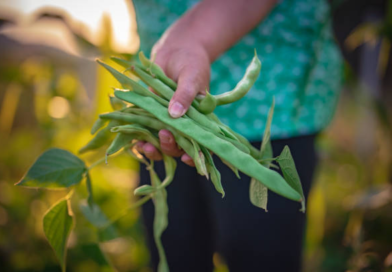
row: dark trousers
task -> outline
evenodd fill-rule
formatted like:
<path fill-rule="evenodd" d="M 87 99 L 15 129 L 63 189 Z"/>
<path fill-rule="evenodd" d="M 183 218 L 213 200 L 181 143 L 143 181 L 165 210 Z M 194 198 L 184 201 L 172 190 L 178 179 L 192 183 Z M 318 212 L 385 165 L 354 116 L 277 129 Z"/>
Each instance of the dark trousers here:
<path fill-rule="evenodd" d="M 231 272 L 257 271 L 270 272 L 299 272 L 301 268 L 302 249 L 306 216 L 299 211 L 301 205 L 269 191 L 268 212 L 253 206 L 249 199 L 249 188 L 250 178 L 242 174 L 240 181 L 218 158 L 214 157 L 216 165 L 221 174 L 223 186 L 227 195 L 222 199 L 220 194 L 216 192 L 211 182 L 197 174 L 195 169 L 180 162 L 178 164 L 174 181 L 167 187 L 169 211 L 169 226 L 163 234 L 162 239 L 171 272 L 183 271 L 192 272 L 209 272 L 213 270 L 212 256 L 214 252 L 218 252 L 227 264 Z M 316 135 L 272 141 L 274 156 L 278 156 L 286 144 L 290 147 L 303 187 L 306 197 L 308 195 L 317 161 L 314 143 Z M 151 254 L 151 260 L 155 272 L 158 262 L 158 254 L 153 239 L 152 229 L 154 212 L 153 203 L 149 202 L 143 206 L 143 218 L 146 229 L 147 238 Z M 149 174 L 141 165 L 141 184 L 150 184 Z M 157 163 L 156 168 L 159 175 L 164 176 L 163 163 Z M 256 142 L 255 147 L 260 148 L 260 142 Z"/>

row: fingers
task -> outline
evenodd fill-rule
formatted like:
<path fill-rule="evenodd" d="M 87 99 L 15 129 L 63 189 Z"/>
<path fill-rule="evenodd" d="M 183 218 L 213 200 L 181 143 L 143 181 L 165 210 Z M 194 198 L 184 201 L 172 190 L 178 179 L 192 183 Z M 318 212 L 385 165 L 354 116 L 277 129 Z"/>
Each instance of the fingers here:
<path fill-rule="evenodd" d="M 146 142 L 141 142 L 139 141 L 136 145 L 137 150 L 141 153 L 145 155 L 148 159 L 153 160 L 158 160 L 156 161 L 162 160 L 162 156 L 160 152 L 150 143 Z"/>
<path fill-rule="evenodd" d="M 190 156 L 179 149 L 171 132 L 167 130 L 161 130 L 159 133 L 159 137 L 161 144 L 161 148 L 164 153 L 168 155 L 176 157 L 181 156 L 181 161 L 190 166 L 195 167 L 194 161 Z M 140 154 L 144 154 L 148 159 L 153 160 L 162 160 L 162 155 L 152 144 L 140 141 L 136 143 L 136 148 Z"/>
<path fill-rule="evenodd" d="M 182 154 L 181 161 L 188 165 L 192 167 L 195 167 L 195 164 L 193 160 L 188 154 L 184 154 L 183 156 Z"/>
<path fill-rule="evenodd" d="M 175 141 L 174 137 L 170 131 L 166 130 L 160 130 L 159 133 L 160 146 L 163 153 L 170 156 L 176 157 L 180 156 L 184 154 L 184 151 L 180 150 L 177 145 Z M 158 149 L 151 144 L 149 143 L 139 141 L 136 145 L 137 150 L 141 153 L 145 154 L 146 157 L 152 160 L 160 160 L 162 159 L 162 155 Z"/>
<path fill-rule="evenodd" d="M 170 131 L 166 130 L 160 130 L 159 132 L 159 136 L 160 144 L 162 152 L 170 156 L 178 157 L 179 156 L 183 154 L 184 154 L 184 152 L 178 148 L 177 144 L 175 141 L 174 137 Z"/>
<path fill-rule="evenodd" d="M 169 111 L 170 115 L 174 118 L 178 118 L 184 115 L 188 109 L 197 94 L 205 90 L 208 86 L 209 78 L 209 74 L 205 72 L 199 71 L 191 66 L 185 66 L 181 72 L 178 78 L 178 86 L 169 104 Z"/>

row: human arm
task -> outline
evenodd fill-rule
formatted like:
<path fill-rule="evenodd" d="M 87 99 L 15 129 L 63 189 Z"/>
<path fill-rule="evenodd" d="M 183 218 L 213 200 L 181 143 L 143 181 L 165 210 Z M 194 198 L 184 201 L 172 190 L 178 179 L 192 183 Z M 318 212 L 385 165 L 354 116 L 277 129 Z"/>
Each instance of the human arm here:
<path fill-rule="evenodd" d="M 155 62 L 162 67 L 166 74 L 176 82 L 178 87 L 169 104 L 169 112 L 173 118 L 177 118 L 185 114 L 196 95 L 208 89 L 210 77 L 210 64 L 224 52 L 255 27 L 271 10 L 277 1 L 271 0 L 205 0 L 196 5 L 175 22 L 164 34 L 154 47 L 151 54 L 155 57 Z M 162 151 L 169 155 L 176 156 L 183 154 L 178 148 L 171 133 L 167 131 L 160 131 L 160 138 Z M 146 143 L 138 146 L 150 159 L 160 159 L 162 155 L 151 145 Z M 188 164 L 192 164 L 191 158 L 184 153 L 182 160 Z"/>

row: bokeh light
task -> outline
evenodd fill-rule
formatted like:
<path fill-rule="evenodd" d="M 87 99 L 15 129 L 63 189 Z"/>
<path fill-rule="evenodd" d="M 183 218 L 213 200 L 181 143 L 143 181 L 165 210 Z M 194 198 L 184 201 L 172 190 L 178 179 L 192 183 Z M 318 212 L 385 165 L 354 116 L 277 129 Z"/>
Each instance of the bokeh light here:
<path fill-rule="evenodd" d="M 70 109 L 69 102 L 65 98 L 58 96 L 51 98 L 48 104 L 48 113 L 51 117 L 61 119 L 59 118 L 63 118 L 69 113 Z"/>

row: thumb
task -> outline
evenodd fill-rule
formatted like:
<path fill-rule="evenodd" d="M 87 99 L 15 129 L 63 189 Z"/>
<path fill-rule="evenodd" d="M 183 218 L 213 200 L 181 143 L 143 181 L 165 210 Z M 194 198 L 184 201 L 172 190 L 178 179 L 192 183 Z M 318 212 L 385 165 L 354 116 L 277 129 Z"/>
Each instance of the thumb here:
<path fill-rule="evenodd" d="M 184 115 L 189 108 L 196 95 L 200 93 L 204 93 L 208 87 L 209 83 L 209 72 L 202 72 L 197 70 L 192 67 L 188 66 L 183 68 L 179 75 L 178 80 L 177 89 L 174 94 L 169 104 L 169 114 L 174 118 L 178 118 Z"/>

